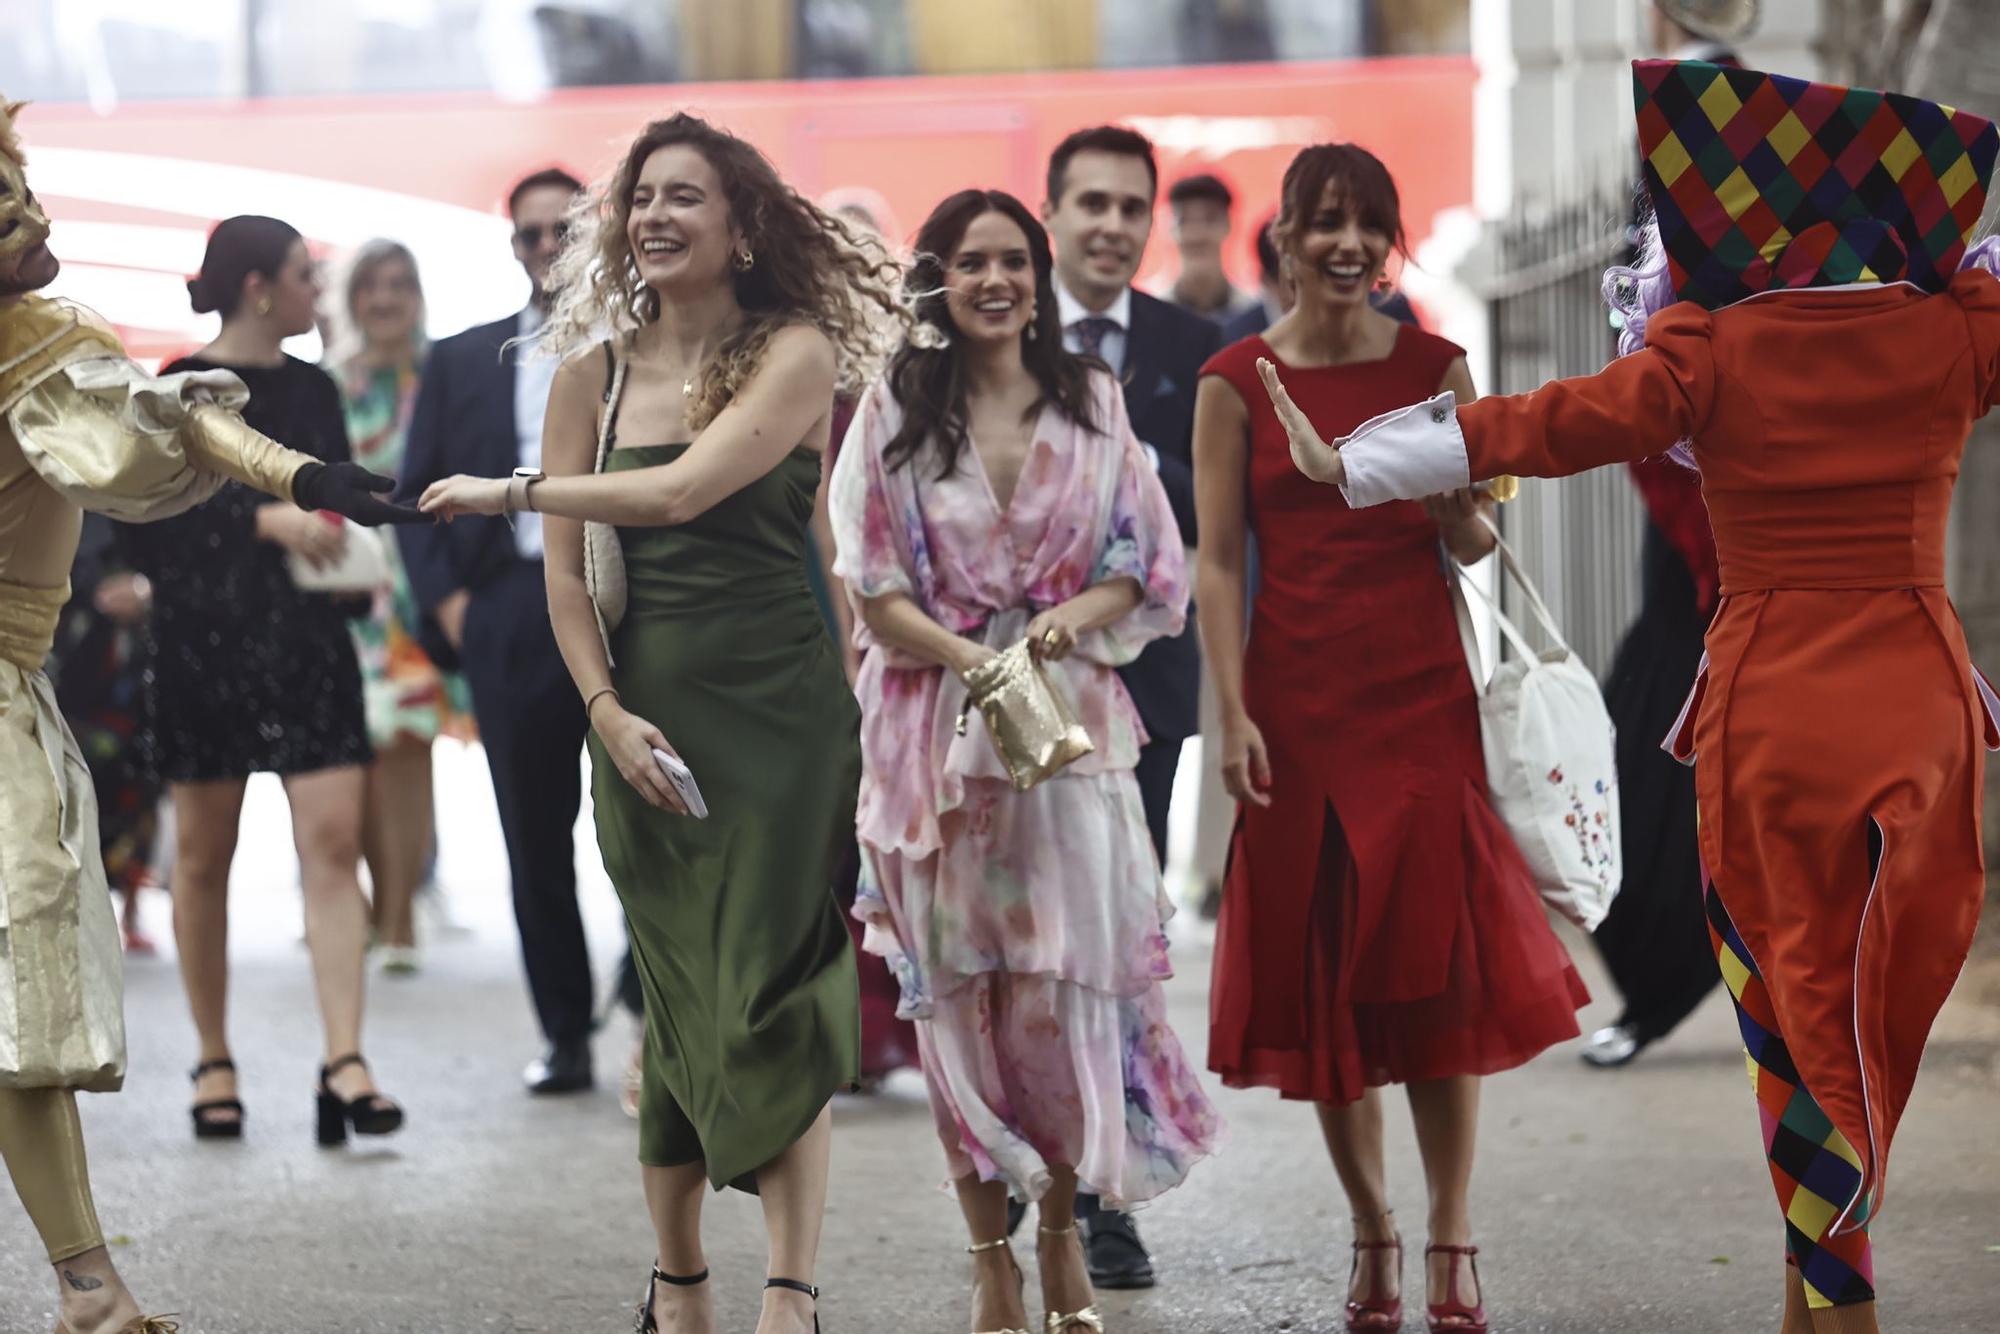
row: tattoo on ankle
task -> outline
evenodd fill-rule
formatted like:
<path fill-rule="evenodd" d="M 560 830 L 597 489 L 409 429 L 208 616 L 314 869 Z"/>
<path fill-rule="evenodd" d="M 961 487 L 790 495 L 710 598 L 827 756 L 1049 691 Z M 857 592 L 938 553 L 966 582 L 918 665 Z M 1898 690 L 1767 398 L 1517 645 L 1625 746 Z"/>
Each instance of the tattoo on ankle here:
<path fill-rule="evenodd" d="M 80 1292 L 94 1291 L 102 1288 L 103 1284 L 101 1280 L 85 1275 L 80 1275 L 69 1269 L 65 1268 L 61 1272 L 63 1278 L 70 1288 Z"/>

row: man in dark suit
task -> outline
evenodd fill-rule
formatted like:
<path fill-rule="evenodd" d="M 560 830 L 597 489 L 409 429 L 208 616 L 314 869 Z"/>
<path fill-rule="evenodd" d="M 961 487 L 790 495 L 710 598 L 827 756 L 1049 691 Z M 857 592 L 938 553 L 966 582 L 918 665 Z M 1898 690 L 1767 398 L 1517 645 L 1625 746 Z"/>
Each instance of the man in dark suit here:
<path fill-rule="evenodd" d="M 468 682 L 490 769 L 510 865 L 513 899 L 527 979 L 548 1050 L 524 1072 L 531 1093 L 569 1092 L 590 1087 L 594 986 L 577 899 L 572 831 L 581 801 L 580 754 L 588 722 L 551 630 L 544 588 L 540 516 L 525 513 L 513 519 L 462 517 L 449 525 L 408 525 L 398 534 L 413 589 L 426 614 L 425 646 L 460 665 Z M 565 212 L 582 185 L 567 173 L 551 168 L 523 179 L 508 196 L 515 256 L 531 280 L 531 303 L 519 313 L 442 340 L 433 347 L 425 366 L 408 436 L 401 490 L 415 497 L 432 481 L 455 474 L 504 478 L 518 467 L 540 469 L 542 421 L 556 363 L 506 344 L 539 331 L 547 315 L 546 279 L 565 235 Z"/>
<path fill-rule="evenodd" d="M 1151 231 L 1159 179 L 1152 145 L 1144 136 L 1123 127 L 1104 126 L 1077 131 L 1062 142 L 1050 157 L 1043 215 L 1055 249 L 1057 296 L 1068 347 L 1103 359 L 1121 379 L 1130 423 L 1164 485 L 1185 542 L 1192 548 L 1196 539 L 1191 440 L 1198 369 L 1220 347 L 1220 329 L 1213 323 L 1131 288 Z M 1200 664 L 1192 615 L 1183 635 L 1156 641 L 1120 673 L 1150 737 L 1134 770 L 1153 842 L 1164 866 L 1169 804 L 1182 745 L 1196 731 Z M 1100 1208 L 1094 1196 L 1079 1195 L 1076 1210 L 1084 1228 L 1092 1282 L 1103 1288 L 1150 1288 L 1154 1280 L 1152 1265 L 1129 1216 Z"/>

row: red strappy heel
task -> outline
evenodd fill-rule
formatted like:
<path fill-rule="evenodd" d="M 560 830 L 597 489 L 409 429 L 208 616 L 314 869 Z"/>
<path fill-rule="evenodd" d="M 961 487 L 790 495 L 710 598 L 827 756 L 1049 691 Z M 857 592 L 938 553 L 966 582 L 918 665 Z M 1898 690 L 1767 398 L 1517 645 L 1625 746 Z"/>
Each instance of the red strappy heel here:
<path fill-rule="evenodd" d="M 1488 1334 L 1488 1323 L 1483 1303 L 1483 1288 L 1476 1265 L 1477 1246 L 1432 1244 L 1426 1247 L 1426 1282 L 1428 1287 L 1428 1258 L 1435 1253 L 1452 1257 L 1447 1268 L 1447 1283 L 1444 1301 L 1427 1303 L 1427 1326 L 1431 1334 Z M 1473 1306 L 1458 1300 L 1458 1259 L 1463 1256 L 1472 1273 L 1478 1300 Z"/>
<path fill-rule="evenodd" d="M 1371 1295 L 1362 1299 L 1349 1298 L 1346 1303 L 1346 1328 L 1350 1334 L 1368 1334 L 1373 1331 L 1392 1331 L 1400 1329 L 1403 1312 L 1403 1302 L 1400 1290 L 1400 1277 L 1402 1265 L 1402 1243 L 1400 1235 L 1386 1241 L 1353 1241 L 1353 1254 L 1348 1291 L 1352 1292 L 1365 1253 L 1392 1251 L 1396 1254 L 1395 1268 L 1399 1279 L 1397 1295 L 1385 1297 L 1374 1291 L 1378 1275 L 1371 1273 Z M 1393 1217 L 1393 1210 L 1385 1211 L 1380 1217 Z"/>

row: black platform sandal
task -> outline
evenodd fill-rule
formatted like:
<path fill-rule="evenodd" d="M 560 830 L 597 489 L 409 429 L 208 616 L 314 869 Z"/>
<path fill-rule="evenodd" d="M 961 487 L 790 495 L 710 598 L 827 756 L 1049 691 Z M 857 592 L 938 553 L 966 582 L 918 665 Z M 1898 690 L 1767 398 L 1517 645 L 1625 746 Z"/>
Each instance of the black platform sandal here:
<path fill-rule="evenodd" d="M 659 1334 L 659 1328 L 652 1314 L 652 1302 L 654 1285 L 663 1282 L 672 1286 L 687 1287 L 698 1286 L 709 1279 L 709 1270 L 705 1268 L 696 1275 L 688 1276 L 670 1275 L 661 1270 L 656 1263 L 652 1270 L 645 1296 L 637 1307 L 635 1319 L 634 1334 Z"/>
<path fill-rule="evenodd" d="M 329 1081 L 333 1074 L 351 1065 L 367 1068 L 365 1060 L 357 1053 L 351 1053 L 321 1067 L 316 1097 L 317 1119 L 317 1143 L 324 1148 L 344 1144 L 350 1124 L 356 1135 L 377 1136 L 391 1134 L 403 1125 L 404 1113 L 400 1106 L 379 1092 L 366 1094 L 349 1101 L 332 1092 Z"/>
<path fill-rule="evenodd" d="M 820 1291 L 816 1286 L 798 1281 L 784 1278 L 767 1278 L 765 1288 L 777 1288 L 804 1293 L 816 1303 L 820 1295 Z M 815 1334 L 819 1334 L 820 1327 L 815 1310 L 814 1317 L 814 1326 Z"/>
<path fill-rule="evenodd" d="M 242 1137 L 245 1112 L 242 1102 L 236 1097 L 199 1101 L 190 1108 L 195 1138 L 200 1139 L 238 1139 Z M 190 1073 L 191 1082 L 198 1083 L 203 1076 L 214 1071 L 225 1070 L 234 1073 L 236 1069 L 231 1058 L 226 1057 L 199 1063 Z M 217 1115 L 224 1112 L 235 1112 L 233 1118 Z"/>

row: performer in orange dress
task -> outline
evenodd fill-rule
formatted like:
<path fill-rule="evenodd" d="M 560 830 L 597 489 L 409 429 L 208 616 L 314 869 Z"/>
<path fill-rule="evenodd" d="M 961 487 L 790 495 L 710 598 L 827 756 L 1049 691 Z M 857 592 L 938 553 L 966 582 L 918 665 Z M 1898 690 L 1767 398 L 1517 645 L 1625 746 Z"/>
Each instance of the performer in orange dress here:
<path fill-rule="evenodd" d="M 1634 67 L 1639 126 L 1663 263 L 1625 277 L 1628 354 L 1598 374 L 1456 408 L 1449 393 L 1374 420 L 1327 449 L 1267 364 L 1260 368 L 1287 424 L 1296 463 L 1358 507 L 1449 490 L 1501 474 L 1560 476 L 1653 454 L 1679 441 L 1699 469 L 1717 543 L 1722 593 L 1699 679 L 1667 745 L 1695 766 L 1712 935 L 1738 1011 L 1788 1234 L 1788 1330 L 1875 1330 L 1869 1224 L 1881 1211 L 1889 1148 L 1933 1021 L 1960 970 L 1983 896 L 1981 745 L 2000 749 L 1995 695 L 1974 669 L 1944 583 L 1947 510 L 1969 428 L 2000 399 L 2000 240 L 1966 250 L 1984 204 L 2000 138 L 1990 121 L 1928 102 L 1692 62 L 1641 62 Z"/>

